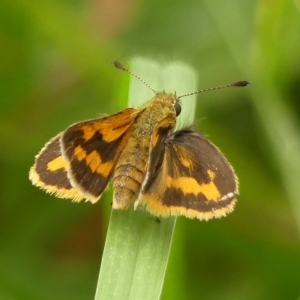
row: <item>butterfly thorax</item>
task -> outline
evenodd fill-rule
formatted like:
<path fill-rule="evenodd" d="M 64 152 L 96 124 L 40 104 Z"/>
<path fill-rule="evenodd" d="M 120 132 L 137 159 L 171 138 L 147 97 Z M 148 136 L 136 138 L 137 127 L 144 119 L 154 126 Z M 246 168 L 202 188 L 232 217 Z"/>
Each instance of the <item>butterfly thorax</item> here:
<path fill-rule="evenodd" d="M 138 197 L 143 180 L 147 177 L 147 171 L 150 152 L 153 148 L 160 138 L 160 128 L 165 127 L 168 129 L 164 131 L 164 135 L 170 135 L 174 130 L 176 122 L 176 114 L 174 106 L 176 102 L 176 98 L 174 94 L 159 93 L 154 98 L 144 105 L 138 108 L 137 116 L 133 125 L 132 125 L 126 145 L 121 153 L 113 175 L 114 196 L 113 203 L 113 208 L 118 209 L 123 209 L 128 207 L 133 199 Z"/>

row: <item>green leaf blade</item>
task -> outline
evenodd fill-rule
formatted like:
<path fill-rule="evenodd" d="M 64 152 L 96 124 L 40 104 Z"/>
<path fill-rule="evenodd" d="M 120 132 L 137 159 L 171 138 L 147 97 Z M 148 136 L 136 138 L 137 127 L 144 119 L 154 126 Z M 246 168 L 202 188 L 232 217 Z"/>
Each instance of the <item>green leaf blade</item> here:
<path fill-rule="evenodd" d="M 134 211 L 132 206 L 126 211 L 120 211 L 112 210 L 101 266 L 96 293 L 95 300 L 118 299 L 128 299 L 132 300 L 139 299 L 151 300 L 160 298 L 169 256 L 176 221 L 176 217 L 157 219 L 142 207 Z M 152 86 L 157 92 L 165 88 L 165 92 L 175 92 L 175 88 L 178 95 L 196 90 L 197 77 L 192 69 L 181 63 L 174 63 L 162 66 L 150 60 L 138 58 L 132 60 L 131 70 Z M 128 106 L 139 106 L 153 97 L 153 92 L 132 76 L 130 83 Z M 194 115 L 195 97 L 185 102 L 187 113 L 183 114 L 184 118 L 182 122 L 186 124 L 191 123 Z"/>

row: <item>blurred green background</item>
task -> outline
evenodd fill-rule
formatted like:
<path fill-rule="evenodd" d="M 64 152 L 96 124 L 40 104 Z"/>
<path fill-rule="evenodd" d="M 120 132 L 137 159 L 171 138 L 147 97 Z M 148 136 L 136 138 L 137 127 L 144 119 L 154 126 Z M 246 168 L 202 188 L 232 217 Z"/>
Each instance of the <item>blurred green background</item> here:
<path fill-rule="evenodd" d="M 48 140 L 74 122 L 115 112 L 126 107 L 126 95 L 124 91 L 124 79 L 127 75 L 115 69 L 109 62 L 117 59 L 125 63 L 129 57 L 138 55 L 163 61 L 180 60 L 193 66 L 199 75 L 199 89 L 246 79 L 253 85 L 244 89 L 232 89 L 198 95 L 196 127 L 207 135 L 224 153 L 235 169 L 240 181 L 240 197 L 234 213 L 223 219 L 203 222 L 178 218 L 162 299 L 300 299 L 300 253 L 299 240 L 300 218 L 300 142 L 299 127 L 300 105 L 300 5 L 299 1 L 277 0 L 273 1 L 203 0 L 171 1 L 108 0 L 74 1 L 0 0 L 0 183 L 0 228 L 1 236 L 0 259 L 0 299 L 18 300 L 93 299 L 110 212 L 110 192 L 106 193 L 98 204 L 82 203 L 77 204 L 50 196 L 32 186 L 28 179 L 28 171 L 34 161 L 34 157 Z M 118 100 L 123 92 L 124 102 Z"/>

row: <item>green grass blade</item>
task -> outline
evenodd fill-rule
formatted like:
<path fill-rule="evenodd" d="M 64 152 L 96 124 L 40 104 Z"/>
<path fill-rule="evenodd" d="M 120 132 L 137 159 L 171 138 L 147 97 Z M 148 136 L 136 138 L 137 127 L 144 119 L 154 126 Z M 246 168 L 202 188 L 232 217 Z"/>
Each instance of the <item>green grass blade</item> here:
<path fill-rule="evenodd" d="M 142 208 L 135 210 L 131 208 L 126 211 L 120 211 L 112 210 L 100 271 L 96 293 L 95 300 L 120 299 L 128 299 L 132 300 L 139 299 L 148 300 L 159 299 L 161 293 L 176 221 L 175 217 L 158 220 Z M 131 65 L 131 70 L 142 78 L 158 91 L 163 89 L 168 92 L 175 92 L 176 88 L 177 95 L 196 90 L 197 78 L 193 70 L 181 63 L 174 63 L 162 66 L 155 62 L 143 59 L 133 59 Z M 132 76 L 130 82 L 128 106 L 137 106 L 154 97 L 153 92 Z M 179 124 L 188 124 L 193 121 L 195 104 L 195 97 L 190 97 L 188 101 L 184 101 L 183 116 Z"/>

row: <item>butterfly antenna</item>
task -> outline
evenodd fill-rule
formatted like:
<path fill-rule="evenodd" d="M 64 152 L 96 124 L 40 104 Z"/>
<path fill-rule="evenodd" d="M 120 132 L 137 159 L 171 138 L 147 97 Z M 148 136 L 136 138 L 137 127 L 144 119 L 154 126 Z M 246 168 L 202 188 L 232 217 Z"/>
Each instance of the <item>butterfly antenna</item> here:
<path fill-rule="evenodd" d="M 114 61 L 113 63 L 115 67 L 128 73 L 133 76 L 139 80 L 150 89 L 156 94 L 158 93 L 146 82 L 141 78 L 125 67 L 119 62 L 118 61 Z"/>
<path fill-rule="evenodd" d="M 221 86 L 219 86 L 211 88 L 204 89 L 194 92 L 182 95 L 178 97 L 177 96 L 177 100 L 183 97 L 184 97 L 188 96 L 205 92 L 210 91 L 217 90 L 225 88 L 236 87 L 244 87 L 251 84 L 247 81 L 238 81 L 233 83 Z"/>

